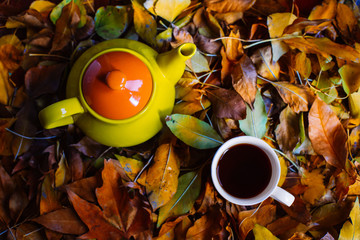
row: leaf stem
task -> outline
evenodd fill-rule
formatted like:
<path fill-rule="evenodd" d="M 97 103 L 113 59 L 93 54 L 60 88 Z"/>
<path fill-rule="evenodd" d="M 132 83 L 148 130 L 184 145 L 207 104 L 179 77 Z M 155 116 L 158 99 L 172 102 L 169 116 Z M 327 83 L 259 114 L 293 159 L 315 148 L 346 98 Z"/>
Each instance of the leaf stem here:
<path fill-rule="evenodd" d="M 11 133 L 17 136 L 25 139 L 34 140 L 44 140 L 56 138 L 57 136 L 41 137 L 30 137 L 22 135 L 16 132 L 9 129 L 10 128 L 6 128 L 4 129 Z"/>

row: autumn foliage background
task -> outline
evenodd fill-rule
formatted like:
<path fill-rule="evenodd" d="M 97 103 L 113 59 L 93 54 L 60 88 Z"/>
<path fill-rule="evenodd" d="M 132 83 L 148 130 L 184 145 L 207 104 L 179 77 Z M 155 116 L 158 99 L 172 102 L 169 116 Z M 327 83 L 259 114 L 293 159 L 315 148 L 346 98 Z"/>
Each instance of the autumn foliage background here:
<path fill-rule="evenodd" d="M 360 239 L 360 212 L 357 197 L 360 193 L 360 126 L 360 50 L 359 7 L 355 1 L 221 0 L 167 0 L 128 1 L 114 0 L 71 0 L 57 1 L 3 0 L 0 6 L 0 239 L 258 239 Z M 163 131 L 146 143 L 129 148 L 112 148 L 98 144 L 84 135 L 75 125 L 45 131 L 40 125 L 37 115 L 42 108 L 64 98 L 67 74 L 75 60 L 88 48 L 101 41 L 116 38 L 128 38 L 143 42 L 162 53 L 185 42 L 194 42 L 199 50 L 187 64 L 187 69 L 176 87 L 176 101 L 173 114 L 167 117 Z M 211 181 L 209 168 L 213 154 L 221 143 L 238 135 L 249 135 L 261 138 L 268 142 L 278 154 L 282 169 L 280 185 L 296 197 L 294 204 L 289 208 L 269 198 L 257 206 L 237 206 L 226 201 L 215 191 Z"/>

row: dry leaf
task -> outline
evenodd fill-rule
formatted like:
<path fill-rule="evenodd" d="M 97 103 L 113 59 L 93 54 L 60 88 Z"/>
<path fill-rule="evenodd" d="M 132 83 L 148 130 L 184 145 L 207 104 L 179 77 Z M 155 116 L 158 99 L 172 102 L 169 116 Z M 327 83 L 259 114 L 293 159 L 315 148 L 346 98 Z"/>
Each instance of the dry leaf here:
<path fill-rule="evenodd" d="M 321 169 L 314 169 L 312 172 L 305 170 L 302 173 L 301 183 L 307 186 L 308 187 L 305 191 L 302 197 L 307 203 L 313 204 L 322 197 L 325 193 L 324 179 L 324 175 L 322 174 Z"/>
<path fill-rule="evenodd" d="M 305 112 L 308 111 L 308 106 L 311 105 L 314 100 L 314 95 L 312 91 L 307 87 L 302 85 L 293 84 L 288 82 L 272 82 L 273 86 L 277 89 L 281 97 L 285 103 L 289 105 L 289 106 L 295 113 L 299 113 L 303 111 Z"/>
<path fill-rule="evenodd" d="M 243 55 L 239 61 L 234 65 L 233 70 L 231 74 L 232 80 L 232 84 L 234 88 L 240 95 L 243 99 L 246 102 L 251 106 L 253 107 L 253 103 L 254 103 L 257 91 L 257 75 L 255 67 L 252 62 L 250 58 L 246 55 Z"/>
<path fill-rule="evenodd" d="M 315 7 L 311 12 L 308 18 L 309 20 L 324 19 L 334 19 L 336 14 L 337 5 L 337 1 L 335 0 L 324 0 L 322 4 Z"/>
<path fill-rule="evenodd" d="M 326 103 L 321 100 L 318 97 L 314 102 L 310 110 L 309 115 L 309 137 L 315 152 L 323 156 L 328 163 L 338 168 L 344 168 L 346 159 L 348 153 L 346 145 L 347 141 L 347 135 L 341 123 L 335 114 Z"/>
<path fill-rule="evenodd" d="M 220 1 L 216 0 L 205 0 L 205 6 L 209 9 L 213 11 L 221 13 L 230 12 L 243 12 L 247 10 L 252 7 L 252 6 L 255 2 L 255 0 L 245 0 L 241 1 L 233 0 L 224 0 Z"/>
<path fill-rule="evenodd" d="M 163 144 L 158 147 L 156 151 L 153 163 L 150 167 L 147 172 L 146 185 L 146 190 L 151 205 L 154 211 L 169 202 L 175 193 L 177 189 L 180 164 L 180 160 L 172 145 L 168 143 L 169 144 Z"/>

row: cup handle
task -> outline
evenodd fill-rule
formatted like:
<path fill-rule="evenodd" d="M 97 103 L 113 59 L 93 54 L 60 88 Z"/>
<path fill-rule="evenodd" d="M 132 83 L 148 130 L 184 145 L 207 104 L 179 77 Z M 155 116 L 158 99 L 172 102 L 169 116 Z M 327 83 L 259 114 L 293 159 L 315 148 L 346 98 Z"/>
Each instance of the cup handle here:
<path fill-rule="evenodd" d="M 295 197 L 291 194 L 283 189 L 277 186 L 276 187 L 271 195 L 272 198 L 284 204 L 289 207 L 291 206 L 295 199 Z"/>
<path fill-rule="evenodd" d="M 49 129 L 58 127 L 63 126 L 74 123 L 73 115 L 85 112 L 78 98 L 74 97 L 72 98 L 66 99 L 53 104 L 46 107 L 39 112 L 39 118 L 40 122 L 45 129 Z"/>

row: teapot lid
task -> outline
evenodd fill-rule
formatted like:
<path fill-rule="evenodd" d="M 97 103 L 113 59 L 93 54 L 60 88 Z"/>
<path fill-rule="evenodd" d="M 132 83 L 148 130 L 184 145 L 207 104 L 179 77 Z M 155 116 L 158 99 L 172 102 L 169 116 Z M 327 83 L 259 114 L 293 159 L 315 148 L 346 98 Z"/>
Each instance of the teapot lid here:
<path fill-rule="evenodd" d="M 146 64 L 133 54 L 121 51 L 113 51 L 102 54 L 90 63 L 84 73 L 82 81 L 82 93 L 88 105 L 98 114 L 106 118 L 117 120 L 129 118 L 140 112 L 146 105 L 151 97 L 153 86 L 152 76 Z"/>

